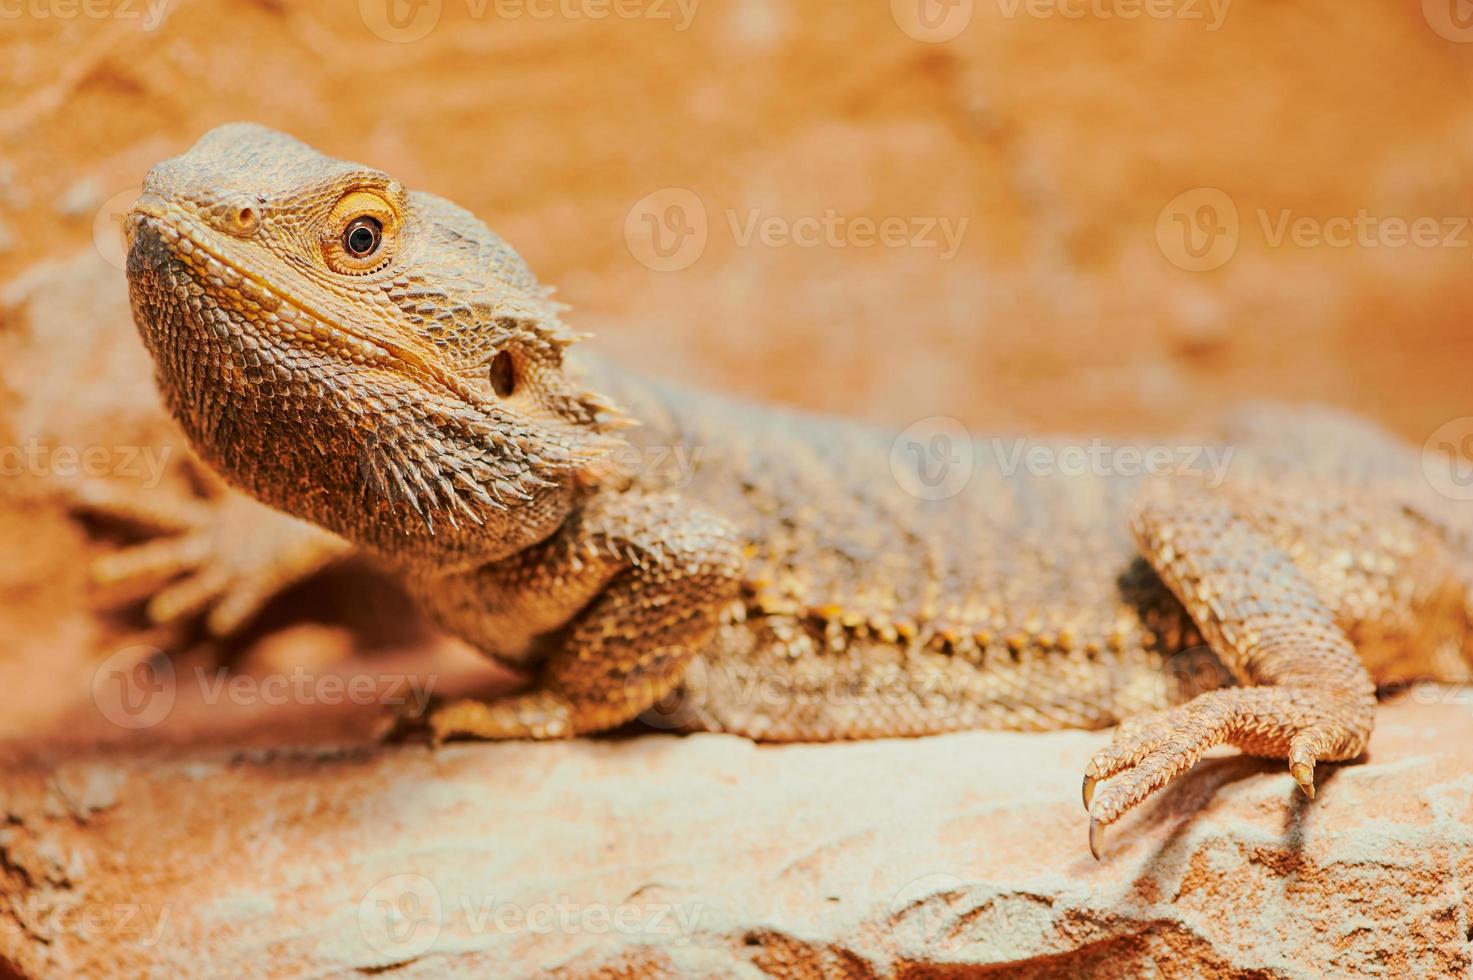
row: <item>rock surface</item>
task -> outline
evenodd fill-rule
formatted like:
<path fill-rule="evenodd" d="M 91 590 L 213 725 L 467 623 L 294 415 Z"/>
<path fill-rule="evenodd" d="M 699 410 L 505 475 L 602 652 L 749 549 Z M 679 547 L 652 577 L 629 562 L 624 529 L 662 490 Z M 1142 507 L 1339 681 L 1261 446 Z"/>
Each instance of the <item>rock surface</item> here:
<path fill-rule="evenodd" d="M 1473 780 L 1466 761 L 1473 711 L 1456 692 L 1426 689 L 1384 708 L 1367 762 L 1321 771 L 1319 799 L 1302 799 L 1281 765 L 1234 756 L 1215 758 L 1115 828 L 1104 862 L 1088 856 L 1078 772 L 1102 735 L 973 733 L 910 741 L 758 747 L 736 737 L 649 735 L 548 744 L 375 747 L 359 738 L 203 750 L 142 735 L 104 747 L 35 745 L 0 798 L 8 824 L 0 836 L 0 953 L 26 975 L 143 975 L 466 976 L 982 976 L 1007 967 L 1013 976 L 1455 976 L 1470 970 Z"/>

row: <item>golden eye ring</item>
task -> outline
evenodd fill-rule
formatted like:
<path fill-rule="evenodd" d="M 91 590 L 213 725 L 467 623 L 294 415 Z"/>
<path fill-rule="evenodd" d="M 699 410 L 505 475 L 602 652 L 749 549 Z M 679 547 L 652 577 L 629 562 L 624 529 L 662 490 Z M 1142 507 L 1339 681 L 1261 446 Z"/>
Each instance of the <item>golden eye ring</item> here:
<path fill-rule="evenodd" d="M 400 215 L 384 196 L 369 190 L 355 190 L 344 195 L 326 217 L 321 234 L 322 255 L 328 267 L 339 274 L 355 276 L 368 275 L 383 269 L 393 258 L 398 246 L 401 223 Z"/>

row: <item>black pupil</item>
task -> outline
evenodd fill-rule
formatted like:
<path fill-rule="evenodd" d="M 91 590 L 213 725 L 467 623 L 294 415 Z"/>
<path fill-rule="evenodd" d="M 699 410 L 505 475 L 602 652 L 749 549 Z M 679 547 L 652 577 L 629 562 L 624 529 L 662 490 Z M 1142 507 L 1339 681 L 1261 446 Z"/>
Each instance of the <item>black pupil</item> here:
<path fill-rule="evenodd" d="M 378 222 L 370 218 L 364 218 L 356 220 L 348 231 L 347 240 L 347 246 L 349 251 L 358 256 L 367 255 L 376 248 L 379 240 L 379 227 Z"/>

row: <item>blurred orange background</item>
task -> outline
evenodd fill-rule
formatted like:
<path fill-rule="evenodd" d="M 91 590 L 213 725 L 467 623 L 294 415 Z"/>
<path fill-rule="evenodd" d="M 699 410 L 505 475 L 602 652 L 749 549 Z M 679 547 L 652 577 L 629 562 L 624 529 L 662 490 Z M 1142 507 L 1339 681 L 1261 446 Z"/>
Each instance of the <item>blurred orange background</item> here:
<path fill-rule="evenodd" d="M 1257 397 L 1323 401 L 1364 411 L 1418 443 L 1441 422 L 1467 413 L 1473 291 L 1473 27 L 1459 28 L 1456 1 L 1108 4 L 1095 0 L 917 0 L 823 3 L 812 0 L 254 0 L 94 0 L 88 7 L 51 0 L 7 8 L 0 43 L 0 280 L 89 246 L 100 209 L 214 124 L 244 118 L 285 130 L 331 154 L 368 162 L 469 207 L 513 242 L 614 356 L 700 384 L 898 425 L 941 412 L 977 426 L 1119 430 L 1193 424 L 1225 403 Z M 665 272 L 640 262 L 639 229 L 641 201 L 670 187 L 694 194 L 705 243 L 687 267 Z M 1202 210 L 1201 188 L 1236 214 L 1229 258 L 1196 272 L 1186 236 L 1231 233 L 1232 212 Z M 742 236 L 753 216 L 795 235 L 827 215 L 842 228 L 806 244 Z M 1431 219 L 1435 240 L 1396 243 L 1395 220 Z M 905 242 L 869 243 L 864 223 L 900 219 Z M 926 227 L 962 230 L 954 256 Z M 1323 241 L 1359 215 L 1369 234 Z M 1308 234 L 1276 234 L 1301 219 Z"/>

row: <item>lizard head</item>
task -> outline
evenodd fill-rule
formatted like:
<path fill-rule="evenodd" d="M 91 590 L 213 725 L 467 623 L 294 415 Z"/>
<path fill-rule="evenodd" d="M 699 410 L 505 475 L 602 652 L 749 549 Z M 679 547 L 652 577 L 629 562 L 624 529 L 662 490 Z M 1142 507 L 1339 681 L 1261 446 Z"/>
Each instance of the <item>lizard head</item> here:
<path fill-rule="evenodd" d="M 564 371 L 563 352 L 576 337 L 558 321 L 559 309 L 516 252 L 471 214 L 436 196 L 409 190 L 380 170 L 327 157 L 288 136 L 254 125 L 233 124 L 210 131 L 187 153 L 154 166 L 125 224 L 129 245 L 127 272 L 135 321 L 152 356 L 165 400 L 199 453 L 234 484 L 265 502 L 396 558 L 444 566 L 507 555 L 551 533 L 568 513 L 595 461 L 617 445 L 618 413 L 596 395 L 580 390 Z"/>

